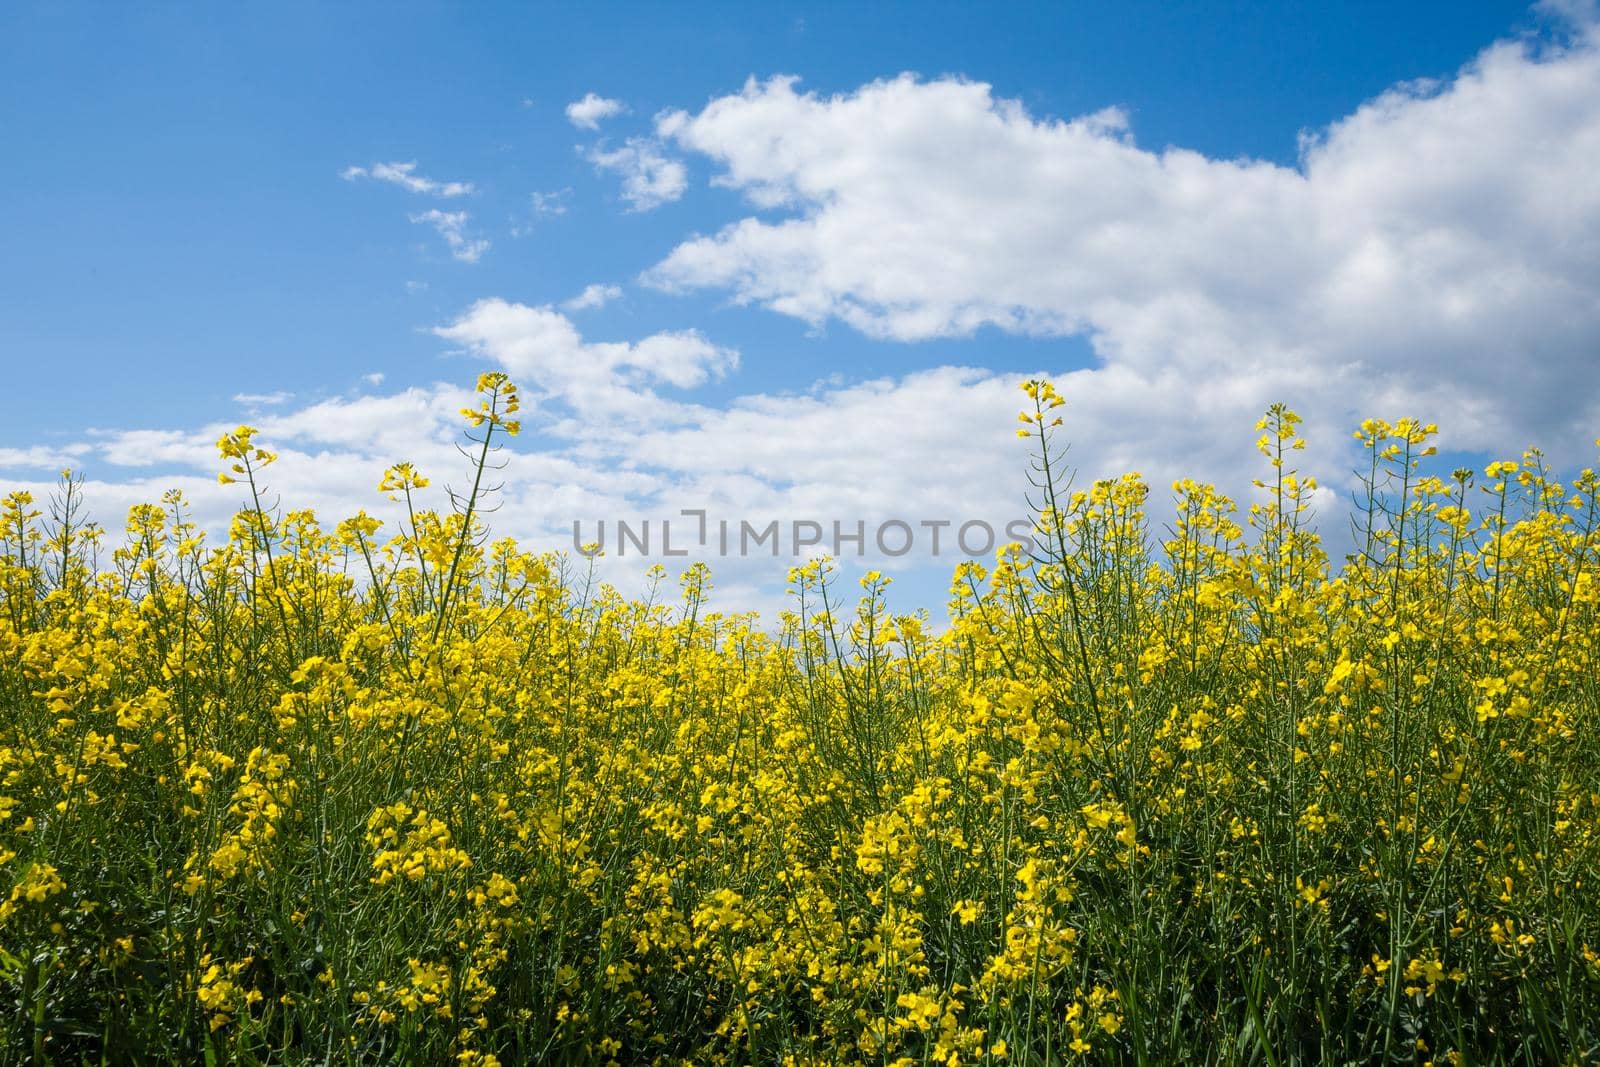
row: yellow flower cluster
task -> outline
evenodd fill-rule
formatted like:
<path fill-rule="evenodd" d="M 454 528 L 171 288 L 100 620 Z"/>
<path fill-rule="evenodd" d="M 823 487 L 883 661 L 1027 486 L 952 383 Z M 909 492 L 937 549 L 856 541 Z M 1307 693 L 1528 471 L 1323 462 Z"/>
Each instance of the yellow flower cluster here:
<path fill-rule="evenodd" d="M 430 816 L 426 810 L 414 810 L 402 801 L 374 811 L 367 824 L 367 842 L 377 850 L 372 862 L 376 871 L 375 882 L 385 884 L 399 876 L 415 881 L 431 873 L 449 873 L 467 870 L 471 865 L 470 857 L 461 849 L 452 847 L 450 831 L 443 821 Z"/>

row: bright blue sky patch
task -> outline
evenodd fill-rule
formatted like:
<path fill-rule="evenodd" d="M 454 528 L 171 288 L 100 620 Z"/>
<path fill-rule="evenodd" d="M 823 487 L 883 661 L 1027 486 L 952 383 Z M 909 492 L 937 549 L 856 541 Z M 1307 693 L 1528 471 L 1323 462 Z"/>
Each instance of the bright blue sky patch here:
<path fill-rule="evenodd" d="M 1600 425 L 1600 193 L 1600 56 L 1592 8 L 1485 5 L 830 5 L 781 11 L 770 5 L 405 6 L 313 5 L 207 9 L 12 5 L 0 12 L 1 355 L 9 399 L 0 429 L 0 485 L 40 487 L 58 465 L 84 469 L 111 525 L 117 509 L 178 484 L 213 523 L 238 503 L 210 481 L 217 427 L 251 420 L 285 452 L 278 487 L 332 519 L 367 504 L 385 463 L 413 458 L 443 481 L 459 464 L 447 446 L 459 392 L 487 367 L 507 368 L 539 402 L 513 463 L 499 528 L 554 548 L 569 542 L 571 521 L 675 516 L 685 506 L 729 517 L 854 522 L 1004 520 L 1019 515 L 1022 461 L 1011 433 L 1018 379 L 1044 371 L 1061 382 L 1086 479 L 1140 468 L 1158 486 L 1187 473 L 1242 491 L 1252 473 L 1250 423 L 1266 401 L 1283 398 L 1307 414 L 1329 516 L 1344 514 L 1349 429 L 1360 416 L 1416 413 L 1441 422 L 1445 446 L 1475 457 L 1540 442 L 1562 462 L 1578 462 Z M 729 606 L 772 602 L 788 560 L 715 560 Z M 888 564 L 910 579 L 910 600 L 936 606 L 953 557 L 929 560 L 924 544 Z M 634 564 L 607 561 L 622 582 Z"/>

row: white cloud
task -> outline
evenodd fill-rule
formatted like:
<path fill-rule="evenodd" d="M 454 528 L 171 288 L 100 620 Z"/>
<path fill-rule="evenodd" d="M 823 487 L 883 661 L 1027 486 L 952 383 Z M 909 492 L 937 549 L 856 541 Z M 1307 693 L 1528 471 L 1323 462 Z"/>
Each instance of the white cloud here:
<path fill-rule="evenodd" d="M 0 468 L 40 469 L 59 470 L 73 467 L 79 458 L 90 452 L 90 445 L 76 443 L 62 447 L 31 446 L 24 448 L 0 447 Z"/>
<path fill-rule="evenodd" d="M 416 174 L 416 161 L 375 163 L 369 167 L 350 166 L 340 176 L 349 181 L 368 178 L 398 185 L 413 193 L 449 199 L 474 193 L 476 189 L 470 182 L 439 181 Z M 476 262 L 491 245 L 487 239 L 468 236 L 464 230 L 471 216 L 465 211 L 450 212 L 435 208 L 408 216 L 412 224 L 430 224 L 445 241 L 455 259 L 465 262 Z M 416 292 L 413 283 L 407 282 L 408 288 Z"/>
<path fill-rule="evenodd" d="M 281 405 L 294 398 L 294 393 L 288 391 L 280 390 L 267 393 L 236 393 L 232 398 L 234 402 L 252 408 Z"/>
<path fill-rule="evenodd" d="M 473 183 L 458 181 L 438 181 L 416 173 L 417 161 L 373 163 L 370 167 L 349 166 L 340 174 L 347 182 L 367 178 L 397 185 L 413 193 L 449 199 L 471 194 L 476 191 Z"/>
<path fill-rule="evenodd" d="M 471 216 L 466 211 L 446 212 L 435 208 L 422 213 L 409 215 L 411 223 L 431 225 L 445 241 L 453 257 L 461 262 L 476 263 L 490 247 L 488 239 L 468 237 L 464 230 Z"/>
<path fill-rule="evenodd" d="M 386 378 L 384 372 L 372 372 L 362 376 L 362 380 L 368 384 L 374 387 L 380 386 Z"/>
<path fill-rule="evenodd" d="M 542 192 L 536 191 L 530 194 L 530 207 L 535 218 L 559 216 L 567 213 L 567 201 L 572 191 L 569 187 L 550 192 Z"/>
<path fill-rule="evenodd" d="M 604 98 L 591 91 L 582 98 L 567 105 L 565 113 L 570 122 L 577 127 L 589 130 L 597 130 L 601 121 L 627 111 L 624 104 L 619 100 Z"/>
<path fill-rule="evenodd" d="M 682 162 L 662 155 L 660 141 L 646 138 L 629 138 L 622 147 L 611 150 L 596 145 L 587 152 L 586 157 L 597 169 L 619 173 L 623 180 L 621 194 L 635 212 L 643 212 L 679 199 L 687 189 L 687 170 Z"/>
<path fill-rule="evenodd" d="M 621 296 L 622 289 L 614 284 L 593 283 L 585 287 L 582 292 L 562 304 L 563 309 L 570 311 L 579 311 L 599 308 Z"/>
<path fill-rule="evenodd" d="M 696 330 L 657 333 L 636 342 L 586 342 L 569 318 L 550 307 L 525 305 L 496 298 L 478 301 L 455 321 L 434 331 L 437 335 L 496 362 L 534 390 L 557 396 L 587 415 L 618 412 L 665 411 L 665 404 L 646 390 L 653 383 L 688 389 L 723 376 L 738 365 L 738 352 L 712 343 Z"/>
<path fill-rule="evenodd" d="M 791 77 L 751 83 L 694 114 L 663 114 L 657 134 L 722 165 L 717 182 L 786 217 L 747 217 L 678 246 L 644 278 L 666 290 L 708 288 L 817 324 L 837 319 L 873 337 L 901 340 L 970 335 L 984 326 L 1030 335 L 1088 335 L 1102 366 L 1073 375 L 1073 408 L 1108 433 L 1102 448 L 1137 461 L 1217 437 L 1271 399 L 1285 397 L 1341 430 L 1358 415 L 1426 414 L 1445 424 L 1453 446 L 1506 449 L 1537 439 L 1553 449 L 1585 447 L 1600 420 L 1600 187 L 1592 173 L 1600 152 L 1600 53 L 1592 27 L 1563 47 L 1501 42 L 1444 83 L 1401 85 L 1305 141 L 1298 167 L 1141 148 L 1116 109 L 1064 121 L 1036 117 L 977 82 L 904 76 L 832 97 L 800 92 Z M 1102 418 L 1110 409 L 1128 412 L 1125 425 Z"/>
<path fill-rule="evenodd" d="M 215 441 L 220 433 L 233 427 L 218 423 L 200 431 L 167 429 L 113 430 L 98 429 L 89 431 L 96 444 L 95 453 L 100 460 L 120 467 L 139 468 L 174 467 L 203 468 L 216 458 Z"/>

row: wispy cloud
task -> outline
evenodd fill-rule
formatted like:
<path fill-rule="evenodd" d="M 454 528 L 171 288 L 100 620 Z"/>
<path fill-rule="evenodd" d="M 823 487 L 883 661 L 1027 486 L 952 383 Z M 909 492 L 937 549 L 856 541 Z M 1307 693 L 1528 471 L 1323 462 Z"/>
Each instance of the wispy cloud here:
<path fill-rule="evenodd" d="M 574 311 L 597 309 L 622 295 L 622 290 L 619 286 L 612 284 L 595 283 L 586 286 L 582 292 L 561 304 L 565 310 Z"/>
<path fill-rule="evenodd" d="M 23 448 L 0 448 L 0 468 L 10 467 L 29 469 L 46 469 L 57 470 L 70 467 L 81 457 L 91 450 L 91 446 L 80 442 L 57 448 L 34 446 Z"/>
<path fill-rule="evenodd" d="M 232 398 L 234 402 L 248 407 L 256 408 L 281 405 L 294 398 L 294 393 L 287 391 L 280 390 L 268 393 L 237 393 Z"/>
<path fill-rule="evenodd" d="M 559 190 L 548 192 L 536 191 L 530 194 L 530 204 L 533 215 L 537 218 L 564 215 L 567 211 L 567 201 L 572 192 L 570 186 Z"/>
<path fill-rule="evenodd" d="M 401 162 L 377 162 L 367 167 L 349 166 L 340 174 L 344 180 L 351 181 L 370 179 L 397 185 L 413 193 L 448 199 L 469 195 L 477 191 L 472 183 L 460 181 L 439 181 L 416 173 L 417 161 Z"/>
<path fill-rule="evenodd" d="M 597 145 L 587 151 L 586 158 L 599 170 L 617 172 L 623 179 L 621 195 L 630 205 L 630 211 L 643 212 L 679 199 L 687 189 L 687 170 L 682 162 L 664 155 L 659 141 L 648 138 L 629 138 L 622 147 L 609 151 Z"/>
<path fill-rule="evenodd" d="M 490 247 L 490 241 L 480 237 L 470 237 L 464 232 L 471 215 L 464 211 L 448 212 L 435 208 L 409 217 L 412 223 L 431 225 L 446 243 L 452 256 L 460 262 L 476 263 Z"/>
<path fill-rule="evenodd" d="M 582 98 L 567 105 L 565 113 L 570 122 L 577 127 L 590 130 L 597 130 L 601 121 L 627 111 L 622 101 L 602 97 L 592 91 Z"/>
<path fill-rule="evenodd" d="M 529 217 L 525 220 L 514 217 L 510 220 L 510 232 L 516 238 L 526 237 L 535 231 L 536 223 L 544 219 L 566 215 L 568 208 L 567 201 L 572 191 L 570 187 L 553 191 L 536 191 L 529 194 Z"/>

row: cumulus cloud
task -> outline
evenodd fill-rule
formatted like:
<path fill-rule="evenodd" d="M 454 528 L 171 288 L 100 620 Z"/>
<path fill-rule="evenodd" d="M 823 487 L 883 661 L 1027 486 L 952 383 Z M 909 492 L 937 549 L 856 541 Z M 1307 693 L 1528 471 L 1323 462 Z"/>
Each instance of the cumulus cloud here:
<path fill-rule="evenodd" d="M 1106 447 L 1137 457 L 1136 435 L 1154 435 L 1146 451 L 1171 450 L 1186 440 L 1148 414 L 1171 410 L 1181 428 L 1206 413 L 1199 437 L 1234 424 L 1271 398 L 1286 397 L 1343 426 L 1354 416 L 1415 411 L 1440 417 L 1457 447 L 1507 448 L 1536 438 L 1552 446 L 1585 444 L 1600 421 L 1600 188 L 1592 172 L 1600 153 L 1600 53 L 1592 27 L 1562 45 L 1503 42 L 1488 48 L 1450 80 L 1399 86 L 1303 141 L 1298 165 L 1209 157 L 1181 148 L 1145 149 L 1115 108 L 1065 121 L 1037 116 L 978 82 L 903 76 L 830 97 L 802 91 L 792 77 L 752 82 L 694 114 L 673 111 L 658 118 L 657 135 L 722 167 L 716 180 L 764 211 L 681 243 L 643 279 L 665 290 L 711 289 L 819 325 L 835 319 L 873 337 L 903 341 L 970 335 L 984 327 L 1033 336 L 1087 335 L 1101 365 L 1073 377 L 1079 410 L 1129 410 L 1134 419 L 1112 432 Z"/>
<path fill-rule="evenodd" d="M 589 130 L 597 130 L 601 121 L 627 111 L 625 105 L 619 100 L 604 98 L 593 92 L 589 92 L 579 100 L 569 103 L 565 109 L 565 113 L 568 119 L 574 126 Z"/>
<path fill-rule="evenodd" d="M 688 389 L 721 377 L 738 365 L 738 352 L 711 342 L 695 329 L 657 333 L 635 342 L 593 342 L 585 340 L 568 317 L 548 306 L 531 306 L 494 298 L 479 301 L 453 322 L 434 331 L 439 336 L 499 364 L 515 376 L 520 374 L 529 388 L 555 395 L 586 414 L 652 410 L 664 418 L 669 409 L 647 389 L 654 384 Z"/>
<path fill-rule="evenodd" d="M 643 212 L 679 199 L 687 189 L 687 170 L 682 162 L 664 155 L 659 141 L 648 138 L 629 138 L 621 148 L 609 149 L 595 145 L 585 156 L 598 170 L 616 172 L 622 176 L 621 194 L 634 212 Z"/>
<path fill-rule="evenodd" d="M 410 221 L 415 224 L 431 225 L 446 243 L 453 258 L 463 262 L 476 263 L 489 248 L 491 243 L 482 237 L 469 237 L 465 231 L 471 216 L 466 211 L 446 212 L 436 208 L 422 213 L 409 215 Z"/>
<path fill-rule="evenodd" d="M 574 311 L 596 309 L 622 296 L 622 290 L 618 285 L 595 283 L 586 286 L 582 292 L 561 304 L 565 310 Z"/>
<path fill-rule="evenodd" d="M 371 179 L 397 185 L 413 193 L 449 199 L 467 195 L 476 191 L 473 183 L 458 181 L 439 181 L 415 173 L 418 163 L 414 161 L 373 163 L 369 167 L 353 166 L 347 167 L 340 175 L 346 180 Z"/>

